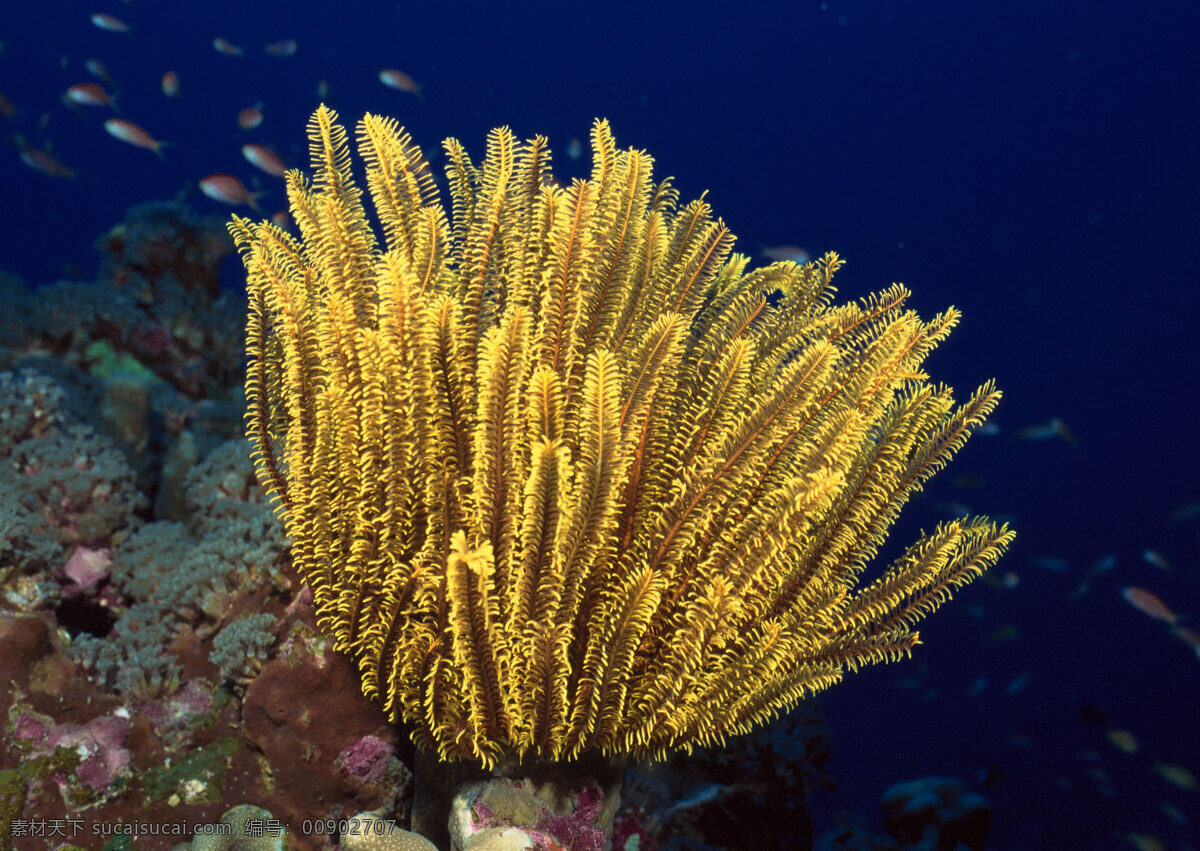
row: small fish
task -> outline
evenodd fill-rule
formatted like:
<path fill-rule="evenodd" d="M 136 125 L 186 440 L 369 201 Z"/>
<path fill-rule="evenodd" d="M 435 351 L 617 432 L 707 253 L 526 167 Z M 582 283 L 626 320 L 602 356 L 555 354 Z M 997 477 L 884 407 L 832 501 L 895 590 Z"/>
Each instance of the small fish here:
<path fill-rule="evenodd" d="M 212 42 L 214 49 L 220 54 L 238 57 L 242 57 L 244 53 L 244 48 L 235 45 L 228 40 L 222 37 L 215 37 Z"/>
<path fill-rule="evenodd" d="M 1011 590 L 1017 587 L 1020 583 L 1020 576 L 1014 572 L 1010 571 L 1000 576 L 993 576 L 987 573 L 979 580 L 984 584 L 990 587 L 1000 589 Z"/>
<path fill-rule="evenodd" d="M 580 140 L 576 136 L 570 140 L 567 149 L 567 154 L 569 159 L 574 160 L 578 160 L 582 156 L 583 150 L 583 146 Z"/>
<path fill-rule="evenodd" d="M 1019 693 L 1027 686 L 1030 680 L 1031 676 L 1030 672 L 1024 672 L 1009 683 L 1006 689 L 1006 693 L 1011 696 Z"/>
<path fill-rule="evenodd" d="M 291 225 L 291 220 L 287 211 L 283 210 L 278 210 L 270 217 L 273 224 L 282 229 L 288 229 Z"/>
<path fill-rule="evenodd" d="M 1178 619 L 1177 615 L 1156 595 L 1142 588 L 1136 587 L 1126 587 L 1121 593 L 1125 600 L 1135 608 L 1152 618 L 1174 625 Z"/>
<path fill-rule="evenodd" d="M 286 167 L 280 158 L 266 146 L 255 143 L 242 145 L 242 152 L 245 159 L 253 165 L 266 173 L 276 177 L 283 177 L 286 171 Z"/>
<path fill-rule="evenodd" d="M 411 76 L 395 69 L 386 69 L 379 72 L 378 77 L 383 84 L 391 88 L 418 96 L 418 100 L 423 100 L 421 92 L 421 86 L 416 83 Z"/>
<path fill-rule="evenodd" d="M 1020 630 L 1015 624 L 1004 624 L 990 632 L 982 639 L 982 643 L 987 646 L 993 646 L 1020 639 Z"/>
<path fill-rule="evenodd" d="M 1197 787 L 1196 778 L 1190 770 L 1182 765 L 1157 762 L 1154 770 L 1165 780 L 1181 789 L 1192 790 Z"/>
<path fill-rule="evenodd" d="M 1195 630 L 1188 627 L 1173 624 L 1171 628 L 1174 635 L 1182 641 L 1192 647 L 1197 657 L 1200 657 L 1200 634 Z"/>
<path fill-rule="evenodd" d="M 67 90 L 65 96 L 70 103 L 86 106 L 106 106 L 111 108 L 115 111 L 120 112 L 115 101 L 115 96 L 111 95 L 98 83 L 88 82 L 72 85 Z"/>
<path fill-rule="evenodd" d="M 987 676 L 981 674 L 969 688 L 967 694 L 970 699 L 978 696 L 986 689 L 989 681 Z"/>
<path fill-rule="evenodd" d="M 1090 582 L 1086 580 L 1083 580 L 1076 586 L 1068 596 L 1068 601 L 1073 602 L 1081 598 L 1087 594 L 1090 589 Z"/>
<path fill-rule="evenodd" d="M 1162 571 L 1167 572 L 1171 572 L 1171 565 L 1163 556 L 1155 551 L 1148 549 L 1144 549 L 1142 553 L 1143 559 L 1148 563 Z"/>
<path fill-rule="evenodd" d="M 113 118 L 107 120 L 104 125 L 107 132 L 115 138 L 132 145 L 154 151 L 162 159 L 166 160 L 161 148 L 171 143 L 156 140 L 145 130 L 135 123 L 122 119 Z"/>
<path fill-rule="evenodd" d="M 11 120 L 16 116 L 16 108 L 12 101 L 7 96 L 0 92 L 0 112 L 6 119 Z"/>
<path fill-rule="evenodd" d="M 325 79 L 320 79 L 317 84 L 316 91 L 317 99 L 322 102 L 326 101 L 331 93 L 332 87 L 330 83 Z"/>
<path fill-rule="evenodd" d="M 296 40 L 292 39 L 286 39 L 267 44 L 264 48 L 265 53 L 272 56 L 282 58 L 293 56 L 297 52 L 298 44 Z"/>
<path fill-rule="evenodd" d="M 971 514 L 971 508 L 961 501 L 954 501 L 942 502 L 940 501 L 933 503 L 934 510 L 938 512 L 952 517 L 965 518 Z"/>
<path fill-rule="evenodd" d="M 259 213 L 263 212 L 258 206 L 255 199 L 265 191 L 251 193 L 236 176 L 226 173 L 213 173 L 198 181 L 201 190 L 207 197 L 227 204 L 236 205 L 246 204 Z"/>
<path fill-rule="evenodd" d="M 662 814 L 665 816 L 677 811 L 696 807 L 723 797 L 736 789 L 732 786 L 706 782 L 701 782 L 693 785 Z"/>
<path fill-rule="evenodd" d="M 1062 419 L 1056 417 L 1051 419 L 1048 423 L 1030 426 L 1020 431 L 1017 436 L 1021 439 L 1026 440 L 1039 441 L 1057 439 L 1061 439 L 1070 445 L 1073 449 L 1077 449 L 1077 440 L 1073 432 Z"/>
<path fill-rule="evenodd" d="M 1112 744 L 1124 753 L 1129 754 L 1137 753 L 1138 745 L 1136 738 L 1129 731 L 1118 729 L 1108 730 L 1107 737 Z"/>
<path fill-rule="evenodd" d="M 1200 517 L 1200 499 L 1186 504 L 1179 507 L 1170 512 L 1167 518 L 1169 522 L 1173 523 L 1191 520 Z"/>
<path fill-rule="evenodd" d="M 809 263 L 811 259 L 809 252 L 805 248 L 795 245 L 783 245 L 771 247 L 764 247 L 761 253 L 763 257 L 774 262 L 790 261 L 801 265 Z"/>
<path fill-rule="evenodd" d="M 1162 802 L 1159 809 L 1166 815 L 1178 824 L 1183 825 L 1187 825 L 1187 818 L 1181 810 L 1168 802 Z"/>
<path fill-rule="evenodd" d="M 975 604 L 965 603 L 960 608 L 961 611 L 976 620 L 984 620 L 988 615 L 987 609 L 983 606 Z"/>
<path fill-rule="evenodd" d="M 1117 563 L 1117 557 L 1111 553 L 1098 559 L 1091 565 L 1091 576 L 1099 576 L 1113 569 Z"/>
<path fill-rule="evenodd" d="M 1064 572 L 1069 570 L 1069 562 L 1062 558 L 1050 556 L 1040 556 L 1033 559 L 1034 565 L 1044 570 L 1055 572 Z"/>
<path fill-rule="evenodd" d="M 1151 835 L 1131 832 L 1125 835 L 1126 839 L 1133 844 L 1137 851 L 1166 851 L 1166 847 L 1162 841 Z"/>
<path fill-rule="evenodd" d="M 106 84 L 110 86 L 114 85 L 114 81 L 110 73 L 104 63 L 99 60 L 94 59 L 90 59 L 85 61 L 84 65 L 88 72 Z"/>
<path fill-rule="evenodd" d="M 92 14 L 90 19 L 94 26 L 107 31 L 117 33 L 129 33 L 131 28 L 124 22 L 112 15 L 103 13 Z"/>
<path fill-rule="evenodd" d="M 264 117 L 262 111 L 257 107 L 248 107 L 239 111 L 237 121 L 239 128 L 244 131 L 253 130 L 262 124 Z"/>
<path fill-rule="evenodd" d="M 163 74 L 161 81 L 161 89 L 164 95 L 173 98 L 178 96 L 181 92 L 181 84 L 178 75 L 174 70 L 169 70 Z"/>
<path fill-rule="evenodd" d="M 1001 434 L 1001 429 L 1000 424 L 988 421 L 981 424 L 975 428 L 975 433 L 980 435 L 989 436 L 995 436 Z"/>
<path fill-rule="evenodd" d="M 75 175 L 75 171 L 63 165 L 49 149 L 37 149 L 28 144 L 24 137 L 18 134 L 12 137 L 12 142 L 18 149 L 20 158 L 25 165 L 33 170 L 49 176 L 73 179 Z"/>

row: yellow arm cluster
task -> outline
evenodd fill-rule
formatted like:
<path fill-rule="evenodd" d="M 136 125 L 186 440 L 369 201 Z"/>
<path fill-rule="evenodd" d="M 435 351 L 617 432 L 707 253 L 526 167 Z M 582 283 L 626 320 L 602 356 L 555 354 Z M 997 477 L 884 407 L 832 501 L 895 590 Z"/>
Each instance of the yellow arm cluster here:
<path fill-rule="evenodd" d="M 518 141 L 506 127 L 493 131 L 478 165 L 454 139 L 445 142 L 449 216 L 421 151 L 392 119 L 368 115 L 358 125 L 357 145 L 378 226 L 369 221 L 351 170 L 351 144 L 333 111 L 321 106 L 308 125 L 314 174 L 287 173 L 288 196 L 300 239 L 272 224 L 235 218 L 231 228 L 248 272 L 248 426 L 259 475 L 283 513 L 296 566 L 311 587 L 320 621 L 361 666 L 364 689 L 412 727 L 416 741 L 446 757 L 491 764 L 504 755 L 571 758 L 586 750 L 653 755 L 742 733 L 840 679 L 846 669 L 907 656 L 919 638 L 912 625 L 997 560 L 1014 534 L 979 517 L 943 523 L 887 568 L 868 569 L 901 507 L 951 456 L 1000 399 L 990 382 L 959 406 L 947 387 L 928 384 L 921 362 L 959 320 L 952 308 L 926 322 L 903 306 L 908 292 L 898 284 L 862 302 L 834 304 L 831 278 L 842 262 L 834 253 L 807 265 L 784 262 L 748 271 L 748 258 L 732 252 L 734 238 L 702 198 L 681 207 L 670 181 L 654 182 L 647 153 L 617 148 L 606 121 L 593 125 L 593 173 L 564 187 L 552 178 L 547 140 Z"/>

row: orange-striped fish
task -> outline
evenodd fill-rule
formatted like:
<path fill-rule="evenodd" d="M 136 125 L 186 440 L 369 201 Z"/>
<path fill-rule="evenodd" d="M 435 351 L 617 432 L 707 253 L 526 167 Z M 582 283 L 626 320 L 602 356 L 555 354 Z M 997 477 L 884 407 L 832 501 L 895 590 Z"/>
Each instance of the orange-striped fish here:
<path fill-rule="evenodd" d="M 1153 835 L 1132 832 L 1126 834 L 1125 837 L 1134 847 L 1138 851 L 1166 851 L 1166 847 L 1163 842 Z"/>
<path fill-rule="evenodd" d="M 282 58 L 293 56 L 296 52 L 298 48 L 298 44 L 296 40 L 292 39 L 286 39 L 266 44 L 263 51 L 272 56 Z"/>
<path fill-rule="evenodd" d="M 1137 752 L 1139 746 L 1137 741 L 1133 734 L 1126 730 L 1116 729 L 1112 729 L 1107 732 L 1107 737 L 1112 744 L 1126 754 L 1133 754 Z"/>
<path fill-rule="evenodd" d="M 12 143 L 18 148 L 19 155 L 23 163 L 33 170 L 49 176 L 73 179 L 76 172 L 62 164 L 50 150 L 33 148 L 22 135 L 16 133 L 11 139 Z"/>
<path fill-rule="evenodd" d="M 391 88 L 413 94 L 422 100 L 421 86 L 414 81 L 412 77 L 405 73 L 395 69 L 385 69 L 380 71 L 378 77 L 383 84 Z"/>
<path fill-rule="evenodd" d="M 69 179 L 74 179 L 75 171 L 62 164 L 53 153 L 47 150 L 37 149 L 30 147 L 20 149 L 20 158 L 29 168 L 52 177 L 63 177 Z"/>
<path fill-rule="evenodd" d="M 248 107 L 239 111 L 237 121 L 239 128 L 244 131 L 248 131 L 256 128 L 263 123 L 263 114 L 259 108 L 255 107 Z"/>
<path fill-rule="evenodd" d="M 124 22 L 112 15 L 103 13 L 92 14 L 90 19 L 95 27 L 111 32 L 120 33 L 126 33 L 130 32 L 130 27 Z"/>
<path fill-rule="evenodd" d="M 93 59 L 85 60 L 85 67 L 91 74 L 110 86 L 114 85 L 114 81 L 110 73 L 104 63 L 99 60 Z"/>
<path fill-rule="evenodd" d="M 1171 572 L 1172 569 L 1170 564 L 1164 556 L 1154 550 L 1144 549 L 1142 553 L 1144 561 L 1165 572 Z"/>
<path fill-rule="evenodd" d="M 67 89 L 65 96 L 70 103 L 86 106 L 106 106 L 111 108 L 115 111 L 120 112 L 115 100 L 117 96 L 109 94 L 99 83 L 87 82 L 73 85 Z"/>
<path fill-rule="evenodd" d="M 144 148 L 154 151 L 156 155 L 165 160 L 162 148 L 171 143 L 156 140 L 145 130 L 135 123 L 122 119 L 113 118 L 107 120 L 104 125 L 107 132 L 115 138 L 135 146 Z"/>
<path fill-rule="evenodd" d="M 1156 595 L 1142 588 L 1136 587 L 1126 587 L 1121 593 L 1125 600 L 1136 609 L 1153 618 L 1174 625 L 1178 619 L 1177 615 Z"/>
<path fill-rule="evenodd" d="M 286 167 L 280 158 L 272 151 L 262 144 L 250 143 L 242 146 L 242 152 L 245 159 L 253 165 L 266 173 L 276 177 L 283 177 L 286 171 Z"/>
<path fill-rule="evenodd" d="M 199 187 L 206 196 L 214 200 L 233 205 L 246 204 L 258 213 L 262 213 L 256 202 L 257 197 L 264 194 L 265 190 L 251 193 L 236 176 L 226 173 L 215 173 L 206 176 L 199 181 Z"/>
<path fill-rule="evenodd" d="M 1193 629 L 1176 624 L 1172 624 L 1172 630 L 1173 634 L 1182 641 L 1189 645 L 1197 656 L 1200 657 L 1200 633 Z"/>
<path fill-rule="evenodd" d="M 1017 435 L 1019 439 L 1037 441 L 1060 439 L 1066 442 L 1074 450 L 1078 450 L 1078 442 L 1073 432 L 1061 418 L 1054 417 L 1048 423 L 1031 425 L 1019 431 Z"/>
<path fill-rule="evenodd" d="M 221 54 L 238 57 L 242 57 L 244 53 L 243 48 L 235 45 L 228 40 L 222 37 L 215 37 L 212 43 L 215 50 Z"/>
<path fill-rule="evenodd" d="M 1190 790 L 1196 789 L 1198 784 L 1194 774 L 1189 769 L 1182 765 L 1157 762 L 1154 770 L 1164 779 L 1181 789 Z"/>

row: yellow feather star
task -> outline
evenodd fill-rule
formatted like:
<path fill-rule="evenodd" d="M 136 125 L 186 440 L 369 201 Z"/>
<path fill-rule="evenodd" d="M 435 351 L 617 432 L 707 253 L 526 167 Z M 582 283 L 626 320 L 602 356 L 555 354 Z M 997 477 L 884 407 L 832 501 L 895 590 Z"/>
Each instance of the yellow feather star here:
<path fill-rule="evenodd" d="M 806 266 L 784 261 L 753 271 L 703 197 L 680 208 L 669 180 L 655 185 L 645 152 L 618 149 L 606 121 L 592 127 L 592 175 L 563 188 L 552 179 L 546 139 L 519 142 L 506 127 L 488 134 L 486 158 L 476 166 L 455 140 L 445 142 L 451 214 L 447 218 L 423 153 L 393 120 L 368 114 L 358 126 L 358 148 L 379 227 L 372 229 L 351 173 L 351 146 L 333 111 L 321 106 L 309 124 L 314 178 L 289 171 L 286 185 L 300 240 L 272 224 L 235 218 L 231 226 L 249 274 L 247 421 L 259 475 L 284 517 L 296 566 L 311 588 L 321 622 L 360 663 L 364 690 L 413 728 L 415 741 L 447 758 L 492 764 L 506 755 L 568 759 L 588 750 L 656 756 L 748 731 L 863 664 L 904 658 L 919 639 L 912 626 L 999 558 L 1014 534 L 979 517 L 944 523 L 884 569 L 867 570 L 902 506 L 955 452 L 1001 397 L 990 382 L 957 407 L 948 388 L 929 384 L 920 364 L 959 320 L 953 308 L 927 322 L 902 306 L 909 292 L 898 285 L 857 303 L 834 305 L 831 278 L 843 262 L 833 252 Z"/>

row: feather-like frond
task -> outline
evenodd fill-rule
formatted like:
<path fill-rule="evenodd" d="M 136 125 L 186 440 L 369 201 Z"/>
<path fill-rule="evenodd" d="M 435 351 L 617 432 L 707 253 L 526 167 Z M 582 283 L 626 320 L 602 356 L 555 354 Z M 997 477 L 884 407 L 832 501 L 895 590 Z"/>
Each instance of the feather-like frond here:
<path fill-rule="evenodd" d="M 593 125 L 591 176 L 561 189 L 552 177 L 547 139 L 520 141 L 505 127 L 492 132 L 479 164 L 454 139 L 445 142 L 445 203 L 418 146 L 394 120 L 368 114 L 358 126 L 357 146 L 382 240 L 378 246 L 351 171 L 351 146 L 333 111 L 321 106 L 308 125 L 314 177 L 292 170 L 285 179 L 298 240 L 274 225 L 235 218 L 229 227 L 247 268 L 247 425 L 256 471 L 286 523 L 293 563 L 312 591 L 320 623 L 361 665 L 363 689 L 411 727 L 414 742 L 445 757 L 492 764 L 506 755 L 571 758 L 589 750 L 656 756 L 746 732 L 862 665 L 905 658 L 917 643 L 916 624 L 1000 557 L 1014 533 L 979 517 L 945 522 L 883 569 L 875 559 L 902 507 L 953 455 L 1001 398 L 990 381 L 961 404 L 924 374 L 925 359 L 959 321 L 953 307 L 927 321 L 905 307 L 908 291 L 899 284 L 855 302 L 834 304 L 835 253 L 803 265 L 786 262 L 755 269 L 703 197 L 682 205 L 671 181 L 654 182 L 649 154 L 618 148 L 607 121 Z"/>

